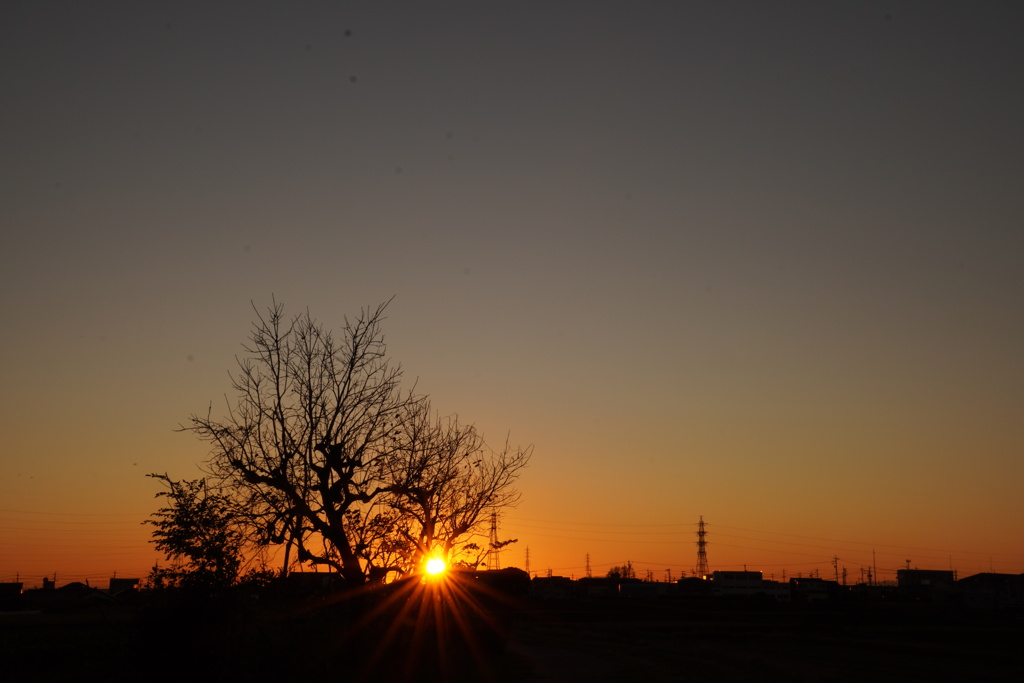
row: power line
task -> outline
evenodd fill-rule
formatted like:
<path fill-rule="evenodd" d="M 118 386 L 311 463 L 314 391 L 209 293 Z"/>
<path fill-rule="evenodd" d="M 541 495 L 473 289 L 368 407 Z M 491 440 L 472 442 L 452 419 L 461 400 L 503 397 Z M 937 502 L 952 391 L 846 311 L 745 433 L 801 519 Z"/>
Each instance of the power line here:
<path fill-rule="evenodd" d="M 24 514 L 33 515 L 56 516 L 87 517 L 126 517 L 147 518 L 151 513 L 151 511 L 138 513 L 104 513 L 72 512 L 33 511 L 6 509 L 0 509 L 0 513 L 13 514 Z"/>
<path fill-rule="evenodd" d="M 527 520 L 515 519 L 514 526 L 529 529 L 530 535 L 563 540 L 604 543 L 657 544 L 674 544 L 679 541 L 649 538 L 653 536 L 679 537 L 680 542 L 687 526 L 691 531 L 696 524 L 623 524 L 597 525 L 591 522 L 576 522 L 563 520 L 547 521 L 532 518 Z M 843 546 L 862 546 L 862 552 L 870 548 L 893 549 L 899 554 L 909 551 L 932 552 L 934 560 L 940 558 L 945 562 L 951 554 L 989 557 L 993 555 L 1006 561 L 1020 561 L 1024 555 L 1015 553 L 996 553 L 955 549 L 951 548 L 943 549 L 849 540 L 754 529 L 718 524 L 705 523 L 707 530 L 714 531 L 718 539 L 733 539 L 775 544 L 823 549 L 831 557 L 837 549 L 846 556 L 851 553 L 843 551 Z M 762 547 L 723 543 L 719 540 L 718 546 L 765 552 L 804 554 L 781 548 L 772 551 Z M 785 540 L 778 538 L 760 538 L 722 533 L 723 528 L 775 537 L 784 537 L 815 542 L 808 543 L 797 540 Z M 584 535 L 576 535 L 569 527 L 585 527 Z M 605 530 L 604 526 L 619 526 L 619 530 Z M 659 529 L 650 531 L 631 531 L 642 528 Z M 664 531 L 665 528 L 674 528 L 680 531 Z"/>

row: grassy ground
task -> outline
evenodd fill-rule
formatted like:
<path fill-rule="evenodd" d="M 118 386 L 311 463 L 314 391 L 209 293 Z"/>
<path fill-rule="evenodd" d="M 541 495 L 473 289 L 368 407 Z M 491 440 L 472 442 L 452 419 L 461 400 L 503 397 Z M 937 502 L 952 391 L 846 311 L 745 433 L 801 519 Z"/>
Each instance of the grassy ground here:
<path fill-rule="evenodd" d="M 363 681 L 523 681 L 721 681 L 1020 680 L 1024 668 L 1022 615 L 973 612 L 919 605 L 862 604 L 837 607 L 673 601 L 646 602 L 607 600 L 526 604 L 523 608 L 453 620 L 398 607 L 382 611 L 374 620 L 362 618 L 370 606 L 343 602 L 92 605 L 34 614 L 0 614 L 0 680 L 25 682 L 90 681 Z"/>
<path fill-rule="evenodd" d="M 481 619 L 469 619 L 464 628 L 448 619 L 438 619 L 435 611 L 392 605 L 374 616 L 374 601 L 282 601 L 253 602 L 173 601 L 135 605 L 88 604 L 54 610 L 0 614 L 0 681 L 46 683 L 92 681 L 198 682 L 211 681 L 403 681 L 455 683 L 486 680 L 512 683 L 528 673 L 522 662 L 506 653 L 504 635 L 497 623 L 487 627 Z"/>
<path fill-rule="evenodd" d="M 590 680 L 685 681 L 869 681 L 963 680 L 980 681 L 1020 680 L 1024 672 L 1024 623 L 1019 616 L 969 612 L 918 605 L 852 605 L 841 608 L 812 606 L 669 602 L 647 604 L 619 602 L 549 605 L 519 625 L 515 638 L 538 657 L 534 680 L 570 680 L 573 666 L 595 671 Z M 545 663 L 555 668 L 545 672 Z"/>

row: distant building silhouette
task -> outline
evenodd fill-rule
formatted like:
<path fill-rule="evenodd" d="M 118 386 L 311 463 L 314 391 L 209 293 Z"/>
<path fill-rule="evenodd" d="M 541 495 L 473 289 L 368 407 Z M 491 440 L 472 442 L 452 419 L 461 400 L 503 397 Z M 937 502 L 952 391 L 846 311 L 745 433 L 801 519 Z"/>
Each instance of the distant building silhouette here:
<path fill-rule="evenodd" d="M 959 580 L 956 585 L 959 596 L 965 606 L 984 609 L 1017 609 L 1024 608 L 1024 574 L 979 573 Z"/>
<path fill-rule="evenodd" d="M 23 582 L 5 582 L 0 584 L 0 598 L 5 598 L 17 596 L 22 593 L 23 586 Z"/>
<path fill-rule="evenodd" d="M 897 583 L 901 594 L 906 598 L 917 600 L 936 601 L 952 599 L 956 583 L 955 573 L 951 570 L 898 569 L 897 574 Z"/>
<path fill-rule="evenodd" d="M 710 576 L 713 596 L 729 597 L 752 596 L 762 591 L 763 578 L 762 571 L 715 571 Z"/>
<path fill-rule="evenodd" d="M 108 593 L 112 595 L 117 596 L 128 591 L 137 590 L 141 580 L 137 578 L 111 578 L 109 582 Z"/>
<path fill-rule="evenodd" d="M 814 577 L 798 577 L 790 579 L 789 584 L 791 599 L 795 602 L 818 602 L 833 599 L 839 592 L 841 588 L 838 582 Z"/>
<path fill-rule="evenodd" d="M 574 593 L 574 587 L 577 583 L 568 577 L 556 576 L 547 576 L 532 579 L 531 592 L 538 597 L 552 599 L 552 598 L 563 599 L 572 597 Z"/>

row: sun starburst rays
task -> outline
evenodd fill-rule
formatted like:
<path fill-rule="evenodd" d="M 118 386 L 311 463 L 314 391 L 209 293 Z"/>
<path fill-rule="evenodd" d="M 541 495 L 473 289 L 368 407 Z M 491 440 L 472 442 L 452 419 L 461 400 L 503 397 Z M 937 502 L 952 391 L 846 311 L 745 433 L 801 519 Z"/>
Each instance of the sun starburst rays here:
<path fill-rule="evenodd" d="M 381 669 L 400 665 L 400 671 L 394 671 L 402 680 L 419 681 L 426 679 L 461 680 L 472 671 L 474 679 L 487 680 L 494 677 L 494 651 L 504 640 L 502 623 L 485 604 L 505 605 L 506 597 L 478 580 L 474 572 L 448 570 L 432 574 L 416 575 L 377 589 L 370 599 L 372 605 L 348 628 L 348 635 L 337 642 L 338 649 L 348 649 L 357 640 L 367 646 L 357 653 L 361 662 L 361 676 L 379 673 Z"/>

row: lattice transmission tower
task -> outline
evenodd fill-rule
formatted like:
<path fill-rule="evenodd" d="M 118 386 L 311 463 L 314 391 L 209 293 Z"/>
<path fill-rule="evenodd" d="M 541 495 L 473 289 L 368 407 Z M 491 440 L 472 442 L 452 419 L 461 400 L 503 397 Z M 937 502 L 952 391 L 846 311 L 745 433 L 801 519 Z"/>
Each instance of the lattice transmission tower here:
<path fill-rule="evenodd" d="M 491 519 L 489 545 L 487 556 L 487 561 L 486 565 L 488 570 L 496 570 L 500 569 L 497 524 L 497 513 L 491 513 Z"/>
<path fill-rule="evenodd" d="M 697 536 L 697 563 L 696 572 L 697 576 L 701 578 L 710 573 L 708 564 L 706 548 L 708 544 L 706 539 L 707 533 L 702 515 L 701 515 L 698 523 Z"/>

